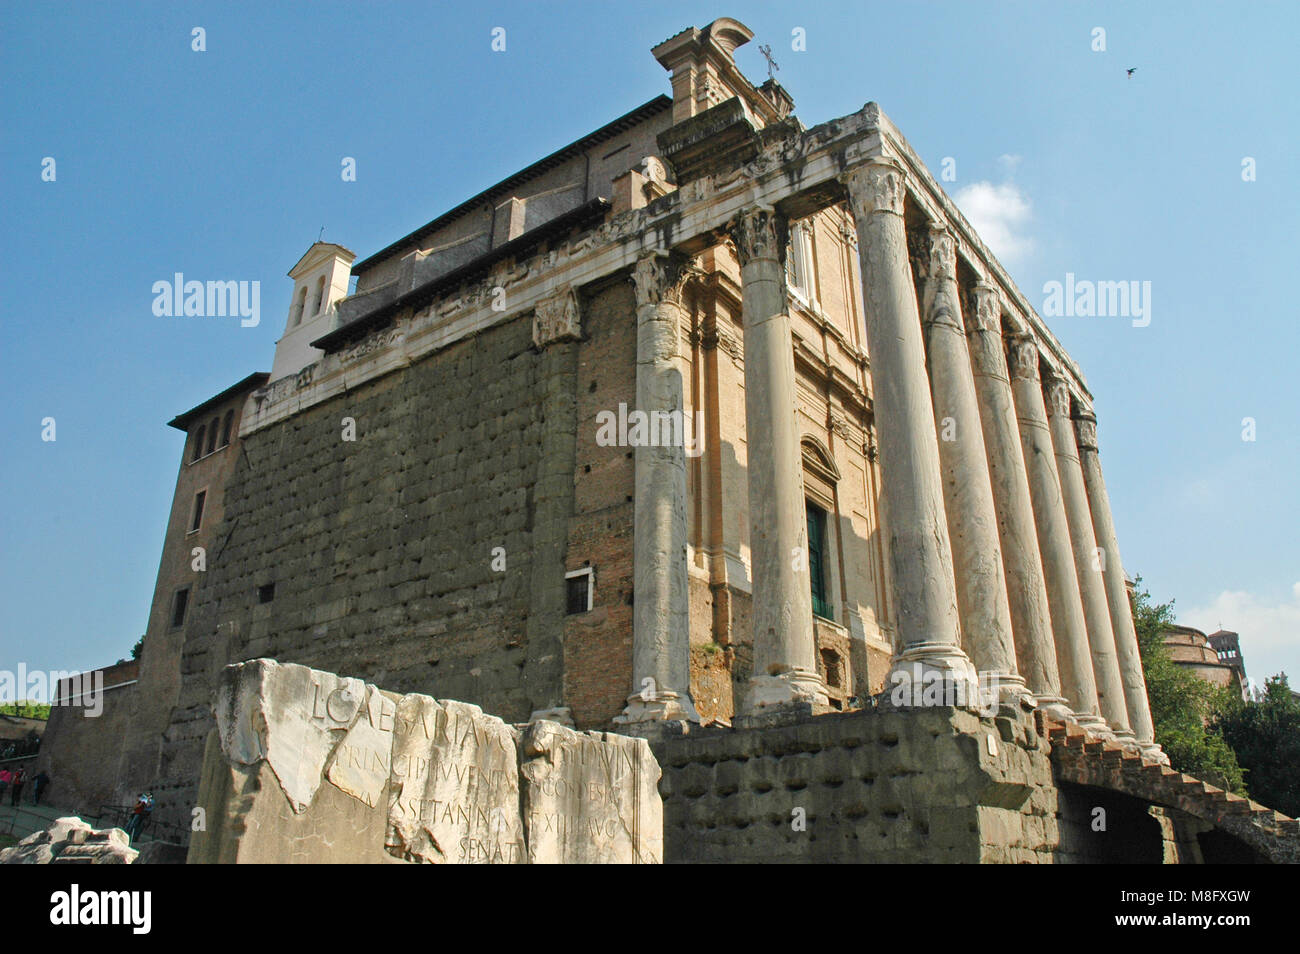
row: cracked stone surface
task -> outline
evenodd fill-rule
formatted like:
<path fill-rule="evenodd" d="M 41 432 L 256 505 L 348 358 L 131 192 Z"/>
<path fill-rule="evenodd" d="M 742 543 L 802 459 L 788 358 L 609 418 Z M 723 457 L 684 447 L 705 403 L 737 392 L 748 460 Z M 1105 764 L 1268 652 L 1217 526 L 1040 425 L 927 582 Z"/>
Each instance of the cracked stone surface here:
<path fill-rule="evenodd" d="M 662 858 L 662 808 L 658 793 L 659 767 L 645 741 L 596 731 L 582 733 L 542 719 L 517 728 L 473 705 L 419 694 L 396 695 L 366 683 L 302 666 L 261 659 L 226 667 L 213 698 L 217 729 L 209 736 L 199 797 L 208 821 L 206 831 L 194 832 L 188 860 L 192 863 L 231 862 L 509 863 L 661 862 Z"/>

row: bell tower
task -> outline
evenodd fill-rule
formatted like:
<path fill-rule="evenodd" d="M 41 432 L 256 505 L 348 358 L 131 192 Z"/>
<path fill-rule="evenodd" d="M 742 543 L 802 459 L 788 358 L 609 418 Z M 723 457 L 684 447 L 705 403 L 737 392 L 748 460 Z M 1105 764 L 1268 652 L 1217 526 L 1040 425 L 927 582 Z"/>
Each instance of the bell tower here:
<path fill-rule="evenodd" d="M 296 373 L 319 358 L 323 353 L 309 343 L 333 330 L 335 305 L 347 296 L 352 264 L 356 257 L 355 253 L 340 245 L 317 241 L 287 274 L 295 282 L 284 333 L 277 342 L 271 375 L 271 382 Z"/>

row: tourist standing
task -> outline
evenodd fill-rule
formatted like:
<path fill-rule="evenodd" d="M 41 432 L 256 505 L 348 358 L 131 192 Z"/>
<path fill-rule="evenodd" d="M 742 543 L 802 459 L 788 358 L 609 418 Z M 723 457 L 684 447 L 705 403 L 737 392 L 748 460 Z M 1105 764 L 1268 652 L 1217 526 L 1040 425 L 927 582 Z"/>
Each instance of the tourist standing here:
<path fill-rule="evenodd" d="M 45 770 L 41 770 L 33 779 L 33 804 L 38 805 L 43 794 L 50 782 L 50 778 Z"/>
<path fill-rule="evenodd" d="M 21 793 L 27 778 L 25 768 L 19 767 L 14 773 L 11 780 L 12 791 L 11 800 L 11 805 L 17 807 L 20 802 Z"/>
<path fill-rule="evenodd" d="M 147 818 L 152 811 L 154 803 L 152 795 L 146 792 L 139 797 L 133 809 L 125 830 L 128 836 L 129 840 L 133 841 L 138 837 Z"/>
<path fill-rule="evenodd" d="M 10 785 L 12 777 L 12 773 L 7 767 L 0 769 L 0 801 L 2 801 L 5 793 Z"/>

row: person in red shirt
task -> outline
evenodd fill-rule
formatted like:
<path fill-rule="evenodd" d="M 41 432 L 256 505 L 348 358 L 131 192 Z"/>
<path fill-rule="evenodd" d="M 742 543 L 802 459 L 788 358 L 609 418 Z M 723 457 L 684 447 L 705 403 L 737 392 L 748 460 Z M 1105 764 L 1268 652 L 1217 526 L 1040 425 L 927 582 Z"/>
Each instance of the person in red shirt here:
<path fill-rule="evenodd" d="M 12 791 L 11 800 L 11 806 L 19 806 L 21 793 L 27 778 L 25 769 L 20 767 L 15 772 L 11 780 Z"/>

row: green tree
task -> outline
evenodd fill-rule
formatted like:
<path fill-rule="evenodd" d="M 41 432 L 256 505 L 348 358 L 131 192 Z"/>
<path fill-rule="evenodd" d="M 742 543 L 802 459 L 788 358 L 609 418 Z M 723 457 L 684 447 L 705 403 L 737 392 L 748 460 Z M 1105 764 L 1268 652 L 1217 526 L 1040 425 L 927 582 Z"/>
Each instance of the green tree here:
<path fill-rule="evenodd" d="M 20 700 L 14 703 L 0 705 L 0 715 L 6 715 L 25 718 L 48 720 L 51 709 L 49 704 L 38 703 L 28 700 Z"/>
<path fill-rule="evenodd" d="M 131 658 L 134 660 L 139 659 L 143 649 L 144 636 L 141 636 L 136 642 L 132 648 L 131 653 Z"/>
<path fill-rule="evenodd" d="M 1227 688 L 1214 686 L 1173 662 L 1164 643 L 1163 634 L 1175 621 L 1172 602 L 1154 605 L 1149 594 L 1140 588 L 1141 576 L 1135 579 L 1135 605 L 1134 618 L 1155 731 L 1155 740 L 1165 751 L 1173 768 L 1238 794 L 1247 794 L 1244 776 L 1232 746 L 1213 726 L 1215 719 L 1233 705 L 1231 692 Z"/>
<path fill-rule="evenodd" d="M 1252 797 L 1269 807 L 1293 817 L 1300 815 L 1300 702 L 1290 690 L 1286 673 L 1267 679 L 1262 699 L 1227 707 L 1216 716 L 1212 727 L 1235 749 L 1239 763 L 1247 773 Z"/>

